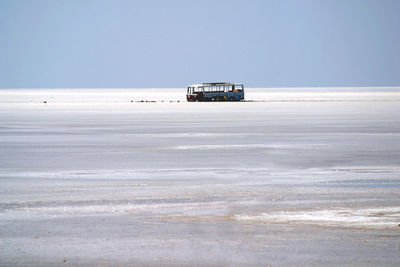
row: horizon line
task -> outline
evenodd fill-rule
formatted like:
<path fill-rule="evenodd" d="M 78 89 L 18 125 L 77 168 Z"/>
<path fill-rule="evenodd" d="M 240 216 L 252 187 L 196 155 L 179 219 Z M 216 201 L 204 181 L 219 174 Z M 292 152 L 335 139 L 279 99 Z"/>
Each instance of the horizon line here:
<path fill-rule="evenodd" d="M 13 90 L 34 89 L 72 89 L 76 90 L 83 89 L 185 89 L 187 86 L 183 87 L 20 87 L 0 88 L 0 90 Z M 256 89 L 291 89 L 320 88 L 367 88 L 371 89 L 378 88 L 400 88 L 400 84 L 396 86 L 301 86 L 295 87 L 297 86 L 291 86 L 287 87 L 285 86 L 263 87 L 258 86 L 256 87 L 246 87 L 245 85 L 245 88 Z"/>

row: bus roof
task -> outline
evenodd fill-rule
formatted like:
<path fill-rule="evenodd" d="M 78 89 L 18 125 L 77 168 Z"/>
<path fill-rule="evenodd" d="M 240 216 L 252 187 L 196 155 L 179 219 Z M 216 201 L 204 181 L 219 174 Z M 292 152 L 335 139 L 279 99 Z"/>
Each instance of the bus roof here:
<path fill-rule="evenodd" d="M 210 83 L 206 83 L 198 84 L 188 85 L 188 87 L 192 87 L 207 86 L 225 85 L 243 85 L 238 83 L 234 83 L 218 82 L 212 82 Z"/>

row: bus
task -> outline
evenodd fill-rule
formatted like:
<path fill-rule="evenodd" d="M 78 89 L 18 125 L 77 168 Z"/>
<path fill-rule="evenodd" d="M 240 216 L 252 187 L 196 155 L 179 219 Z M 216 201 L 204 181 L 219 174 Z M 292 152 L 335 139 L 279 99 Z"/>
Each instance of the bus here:
<path fill-rule="evenodd" d="M 204 101 L 239 101 L 244 100 L 244 88 L 243 84 L 233 83 L 219 82 L 214 83 L 206 83 L 190 85 L 187 88 L 187 101 L 191 102 Z"/>

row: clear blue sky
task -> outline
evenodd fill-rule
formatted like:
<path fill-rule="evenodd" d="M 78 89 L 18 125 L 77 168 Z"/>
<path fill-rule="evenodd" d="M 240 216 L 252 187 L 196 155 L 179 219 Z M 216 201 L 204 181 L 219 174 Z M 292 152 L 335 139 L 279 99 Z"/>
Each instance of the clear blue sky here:
<path fill-rule="evenodd" d="M 265 1 L 249 0 L 245 1 L 223 0 L 186 1 L 166 0 L 162 1 L 142 0 L 87 1 L 83 0 L 37 1 L 0 0 L 0 88 L 76 88 L 101 87 L 112 88 L 183 87 L 190 83 L 210 81 L 227 81 L 242 82 L 251 87 L 353 86 L 400 86 L 400 0 L 288 0 Z"/>

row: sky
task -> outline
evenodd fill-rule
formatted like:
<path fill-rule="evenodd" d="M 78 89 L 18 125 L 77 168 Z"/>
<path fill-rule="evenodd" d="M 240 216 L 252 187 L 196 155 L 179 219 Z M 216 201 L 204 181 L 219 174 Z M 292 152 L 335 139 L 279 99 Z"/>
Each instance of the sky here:
<path fill-rule="evenodd" d="M 0 0 L 0 88 L 178 88 L 195 83 L 224 81 L 244 83 L 247 87 L 315 87 L 346 86 L 400 86 L 400 0 L 246 0 L 242 1 L 228 0 L 197 1 L 187 0 L 127 0 L 92 1 L 84 0 L 32 1 Z"/>

